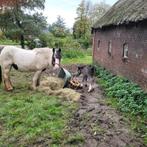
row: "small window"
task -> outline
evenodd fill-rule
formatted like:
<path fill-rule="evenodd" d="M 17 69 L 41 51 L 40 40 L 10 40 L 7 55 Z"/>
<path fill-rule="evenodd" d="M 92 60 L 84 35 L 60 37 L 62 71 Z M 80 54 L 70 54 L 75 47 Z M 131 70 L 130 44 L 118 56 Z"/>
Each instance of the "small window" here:
<path fill-rule="evenodd" d="M 111 56 L 112 54 L 112 41 L 109 41 L 108 44 L 108 55 Z"/>
<path fill-rule="evenodd" d="M 100 40 L 98 40 L 97 45 L 97 50 L 100 50 Z"/>
<path fill-rule="evenodd" d="M 123 59 L 128 59 L 128 44 L 126 43 L 124 44 L 123 45 Z"/>

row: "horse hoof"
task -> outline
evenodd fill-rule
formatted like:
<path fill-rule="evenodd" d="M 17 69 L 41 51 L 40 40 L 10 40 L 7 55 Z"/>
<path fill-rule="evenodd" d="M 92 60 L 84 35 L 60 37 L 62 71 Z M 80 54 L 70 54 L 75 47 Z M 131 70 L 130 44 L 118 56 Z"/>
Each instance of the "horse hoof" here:
<path fill-rule="evenodd" d="M 13 88 L 9 88 L 7 89 L 5 90 L 9 92 L 13 91 Z"/>
<path fill-rule="evenodd" d="M 37 89 L 37 87 L 32 87 L 32 90 L 36 91 Z"/>

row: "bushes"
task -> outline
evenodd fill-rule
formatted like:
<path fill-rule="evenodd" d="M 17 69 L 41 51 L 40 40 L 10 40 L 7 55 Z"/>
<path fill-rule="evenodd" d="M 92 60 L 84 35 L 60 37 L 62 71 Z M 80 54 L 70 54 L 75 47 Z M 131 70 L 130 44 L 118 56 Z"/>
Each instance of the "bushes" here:
<path fill-rule="evenodd" d="M 73 39 L 73 37 L 69 35 L 70 36 L 62 37 L 56 37 L 51 33 L 44 33 L 40 35 L 39 38 L 41 41 L 42 42 L 47 46 L 50 47 L 58 47 L 66 49 L 71 49 L 69 48 L 76 49 L 80 49 L 81 47 L 80 43 L 75 39 Z"/>
<path fill-rule="evenodd" d="M 104 87 L 106 95 L 109 97 L 117 98 L 118 104 L 121 111 L 125 112 L 130 113 L 133 115 L 140 115 L 147 119 L 147 93 L 146 93 L 137 85 L 122 77 L 116 76 L 113 75 L 101 67 L 97 67 L 97 72 L 96 70 L 97 75 L 100 79 L 100 82 L 103 87 Z"/>

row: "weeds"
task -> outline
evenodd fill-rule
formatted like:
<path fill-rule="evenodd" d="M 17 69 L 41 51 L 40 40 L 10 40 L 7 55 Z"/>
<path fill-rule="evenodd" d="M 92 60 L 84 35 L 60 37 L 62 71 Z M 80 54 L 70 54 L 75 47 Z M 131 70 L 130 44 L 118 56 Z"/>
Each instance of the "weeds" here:
<path fill-rule="evenodd" d="M 115 76 L 103 68 L 99 66 L 97 66 L 96 74 L 97 74 L 99 84 L 104 88 L 105 93 L 107 97 L 111 98 L 111 101 L 112 105 L 117 105 L 117 109 L 118 108 L 123 112 L 130 118 L 132 119 L 132 122 L 135 121 L 137 122 L 132 125 L 133 127 L 131 128 L 136 129 L 138 126 L 138 132 L 142 132 L 145 140 L 146 140 L 147 136 L 146 119 L 147 121 L 147 93 L 142 90 L 138 85 L 131 82 L 127 79 L 119 76 Z M 114 99 L 115 97 L 115 101 Z"/>

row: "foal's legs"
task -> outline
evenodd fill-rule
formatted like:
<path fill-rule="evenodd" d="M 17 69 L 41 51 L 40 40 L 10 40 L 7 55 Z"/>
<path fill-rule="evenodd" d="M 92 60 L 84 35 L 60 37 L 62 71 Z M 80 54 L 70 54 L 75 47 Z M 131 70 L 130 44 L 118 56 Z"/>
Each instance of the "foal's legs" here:
<path fill-rule="evenodd" d="M 3 67 L 3 75 L 5 88 L 8 92 L 9 91 L 13 90 L 12 84 L 11 84 L 9 72 L 10 72 L 10 65 L 9 65 L 5 67 Z"/>
<path fill-rule="evenodd" d="M 33 87 L 34 90 L 36 90 L 36 87 L 39 86 L 40 82 L 40 79 L 42 71 L 41 69 L 40 71 L 38 71 L 34 74 L 32 87 Z"/>
<path fill-rule="evenodd" d="M 94 90 L 94 78 L 93 77 L 89 77 L 88 84 L 89 82 L 88 87 L 88 92 L 90 92 Z"/>

